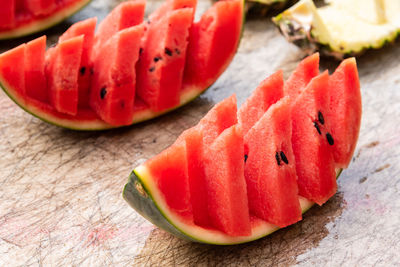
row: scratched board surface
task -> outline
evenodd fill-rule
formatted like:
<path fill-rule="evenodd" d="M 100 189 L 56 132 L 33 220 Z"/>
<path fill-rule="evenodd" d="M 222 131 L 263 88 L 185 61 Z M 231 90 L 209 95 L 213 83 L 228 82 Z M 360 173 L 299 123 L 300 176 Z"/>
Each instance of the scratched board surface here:
<path fill-rule="evenodd" d="M 46 124 L 21 110 L 0 91 L 0 266 L 234 266 L 285 266 L 289 265 L 310 266 L 400 266 L 400 43 L 398 42 L 382 51 L 369 52 L 358 59 L 363 101 L 363 117 L 360 138 L 352 165 L 340 176 L 338 193 L 322 207 L 314 207 L 305 214 L 303 221 L 255 242 L 236 246 L 218 247 L 185 242 L 158 229 L 138 215 L 121 197 L 122 189 L 132 168 L 169 146 L 183 130 L 196 124 L 215 103 L 236 92 L 240 105 L 263 78 L 282 68 L 286 78 L 304 55 L 281 37 L 268 18 L 250 19 L 245 25 L 244 35 L 238 53 L 230 67 L 212 87 L 198 99 L 177 111 L 145 123 L 123 129 L 101 132 L 74 132 Z M 110 0 L 94 0 L 86 9 L 60 25 L 46 32 L 50 35 L 49 46 L 72 22 L 97 15 L 100 20 L 119 2 Z M 0 43 L 1 52 L 37 36 Z M 322 59 L 322 67 L 332 70 L 337 66 L 337 62 Z M 149 1 L 147 11 L 154 10 L 161 2 Z M 199 13 L 211 4 L 206 1 L 200 1 Z"/>

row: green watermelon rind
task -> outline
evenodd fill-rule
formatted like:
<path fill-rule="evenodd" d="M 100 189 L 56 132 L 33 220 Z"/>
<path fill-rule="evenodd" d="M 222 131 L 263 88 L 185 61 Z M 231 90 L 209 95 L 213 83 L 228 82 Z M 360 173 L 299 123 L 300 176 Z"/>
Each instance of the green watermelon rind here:
<path fill-rule="evenodd" d="M 76 118 L 76 120 L 59 118 L 55 116 L 49 116 L 49 114 L 36 107 L 30 99 L 31 103 L 24 103 L 24 98 L 19 96 L 14 90 L 10 90 L 11 87 L 0 77 L 0 86 L 7 95 L 12 100 L 20 107 L 28 113 L 38 118 L 47 123 L 72 130 L 83 131 L 92 131 L 107 130 L 116 128 L 120 128 L 123 126 L 114 126 L 107 123 L 98 118 L 94 118 L 86 121 Z M 194 87 L 184 90 L 184 92 L 181 96 L 181 101 L 179 105 L 170 109 L 164 110 L 160 112 L 155 112 L 148 109 L 138 111 L 133 116 L 133 120 L 131 125 L 152 119 L 160 116 L 172 111 L 192 101 L 200 95 L 204 91 L 209 88 L 202 90 Z M 52 111 L 57 114 L 56 110 Z"/>
<path fill-rule="evenodd" d="M 26 24 L 23 24 L 16 28 L 8 30 L 0 31 L 0 40 L 4 40 L 22 37 L 36 33 L 52 27 L 60 23 L 69 17 L 78 12 L 90 3 L 93 0 L 80 0 L 73 3 L 68 6 L 57 11 L 50 15 L 43 18 L 34 20 Z"/>
<path fill-rule="evenodd" d="M 179 218 L 169 211 L 161 196 L 157 194 L 157 190 L 149 171 L 143 164 L 133 170 L 123 191 L 123 197 L 128 203 L 134 209 L 145 218 L 160 228 L 184 240 L 201 243 L 217 245 L 234 245 L 254 241 L 264 237 L 280 229 L 279 227 L 263 221 L 259 220 L 256 225 L 252 227 L 252 235 L 244 237 L 235 237 L 229 236 L 217 230 L 207 229 L 194 225 L 190 225 L 180 222 Z M 315 203 L 300 196 L 299 198 L 303 214 L 309 210 Z M 341 175 L 342 169 L 337 170 L 337 178 Z"/>

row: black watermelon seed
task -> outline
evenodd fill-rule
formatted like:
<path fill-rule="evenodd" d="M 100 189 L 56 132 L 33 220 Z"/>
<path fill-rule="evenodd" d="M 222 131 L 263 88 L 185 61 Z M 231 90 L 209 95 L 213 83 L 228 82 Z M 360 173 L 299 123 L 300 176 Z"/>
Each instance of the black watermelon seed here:
<path fill-rule="evenodd" d="M 323 115 L 319 110 L 318 114 L 318 118 L 319 122 L 323 125 L 324 123 L 324 119 Z"/>
<path fill-rule="evenodd" d="M 246 164 L 247 158 L 248 160 L 248 155 L 245 154 L 244 157 L 244 161 Z"/>
<path fill-rule="evenodd" d="M 276 152 L 275 156 L 278 166 L 281 164 L 279 154 L 280 153 Z"/>
<path fill-rule="evenodd" d="M 169 55 L 167 56 L 172 56 L 173 53 L 171 49 L 167 48 L 165 48 L 165 54 Z"/>
<path fill-rule="evenodd" d="M 180 55 L 180 50 L 177 48 L 175 48 L 175 51 L 177 55 Z"/>
<path fill-rule="evenodd" d="M 107 93 L 106 87 L 102 87 L 104 88 L 101 88 L 100 95 L 101 99 L 104 99 Z"/>
<path fill-rule="evenodd" d="M 155 69 L 155 67 L 152 67 L 148 70 L 151 72 L 153 72 Z"/>
<path fill-rule="evenodd" d="M 280 156 L 283 162 L 287 164 L 289 164 L 288 160 L 286 156 L 282 150 L 280 153 Z"/>
<path fill-rule="evenodd" d="M 160 57 L 156 57 L 153 59 L 155 63 L 156 62 L 157 62 L 163 58 Z"/>
<path fill-rule="evenodd" d="M 86 70 L 85 66 L 84 68 L 83 66 L 80 70 L 80 74 L 83 76 L 85 74 Z"/>
<path fill-rule="evenodd" d="M 314 126 L 319 134 L 321 135 L 321 131 L 317 122 L 314 122 Z"/>
<path fill-rule="evenodd" d="M 147 22 L 147 24 L 151 24 L 151 21 L 149 19 L 145 22 Z"/>
<path fill-rule="evenodd" d="M 90 68 L 90 74 L 93 75 L 94 75 L 94 69 L 92 68 Z"/>
<path fill-rule="evenodd" d="M 143 48 L 140 48 L 139 52 L 140 56 L 143 52 Z"/>
<path fill-rule="evenodd" d="M 329 144 L 330 145 L 334 145 L 334 140 L 331 134 L 329 133 L 327 133 L 326 136 L 327 140 Z"/>

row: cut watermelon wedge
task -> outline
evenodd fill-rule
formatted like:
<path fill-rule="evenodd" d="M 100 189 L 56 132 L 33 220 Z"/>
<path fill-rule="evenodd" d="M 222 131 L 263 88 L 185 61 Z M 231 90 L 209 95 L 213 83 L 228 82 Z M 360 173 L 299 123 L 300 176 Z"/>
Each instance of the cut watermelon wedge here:
<path fill-rule="evenodd" d="M 55 1 L 39 0 L 41 1 L 35 0 L 15 1 L 6 0 L 0 1 L 1 5 L 0 18 L 0 40 L 15 38 L 35 33 L 51 27 L 59 23 L 77 12 L 91 2 L 91 0 L 59 0 Z"/>
<path fill-rule="evenodd" d="M 92 36 L 96 20 L 91 19 L 75 24 L 61 37 L 57 46 L 43 53 L 21 52 L 19 47 L 0 55 L 0 69 L 8 69 L 15 65 L 13 61 L 18 60 L 26 70 L 26 83 L 31 84 L 32 71 L 40 75 L 42 65 L 35 68 L 30 61 L 34 59 L 41 63 L 46 59 L 46 68 L 45 77 L 35 77 L 34 82 L 35 86 L 26 93 L 25 86 L 13 78 L 21 78 L 5 73 L 0 76 L 0 85 L 10 98 L 29 113 L 45 121 L 62 127 L 79 130 L 101 130 L 129 125 L 153 118 L 184 105 L 198 96 L 214 83 L 231 62 L 239 44 L 244 17 L 242 0 L 224 0 L 216 3 L 205 13 L 200 21 L 192 23 L 195 0 L 169 0 L 161 8 L 167 12 L 160 13 L 158 9 L 153 17 L 155 28 L 147 45 L 143 46 L 146 29 L 139 37 L 131 33 L 131 38 L 119 38 L 118 45 L 119 51 L 118 55 L 110 50 L 109 40 L 115 39 L 122 32 L 143 23 L 148 32 L 153 32 L 143 20 L 145 0 L 125 1 L 117 7 L 100 23 L 97 32 Z M 64 66 L 55 62 L 57 48 L 70 39 L 79 37 L 84 35 L 82 54 L 79 62 L 71 62 L 65 57 Z M 77 99 L 74 87 L 74 97 L 64 98 L 55 98 L 50 85 L 56 80 L 78 81 Z M 135 64 L 126 62 L 131 59 L 136 61 L 138 57 L 138 63 L 129 80 L 121 81 L 123 75 L 117 74 L 130 71 Z M 201 55 L 205 55 L 204 59 L 199 59 L 202 63 L 194 68 L 190 60 Z M 102 90 L 108 84 L 114 88 L 125 87 L 105 96 L 107 90 Z M 47 88 L 39 88 L 37 84 L 47 80 Z M 110 68 L 96 67 L 108 63 L 114 62 Z M 209 31 L 196 31 L 191 29 L 209 27 Z M 138 49 L 130 50 L 133 39 Z M 15 59 L 17 54 L 22 57 L 26 54 L 26 59 Z M 207 24 L 209 19 L 213 20 L 212 26 Z M 37 46 L 44 41 L 36 40 Z M 74 70 L 66 70 L 68 65 Z M 76 73 L 77 63 L 80 69 Z M 110 96 L 112 100 L 103 100 Z M 97 84 L 100 79 L 103 85 Z M 118 97 L 115 92 L 120 92 Z M 120 101 L 122 96 L 124 103 Z"/>
<path fill-rule="evenodd" d="M 318 64 L 318 54 L 304 60 L 287 82 L 283 86 L 282 73 L 278 72 L 261 84 L 236 113 L 236 103 L 234 95 L 219 103 L 195 126 L 185 131 L 172 146 L 133 170 L 123 192 L 123 196 L 130 205 L 146 218 L 161 228 L 183 239 L 210 244 L 229 245 L 252 241 L 301 220 L 301 215 L 315 203 L 322 205 L 336 192 L 336 179 L 340 175 L 343 159 L 351 158 L 357 138 L 361 119 L 361 111 L 358 105 L 361 101 L 357 70 L 354 59 L 346 60 L 331 77 L 327 71 L 315 77 Z M 284 86 L 294 88 L 294 93 L 283 96 Z M 312 62 L 312 72 L 304 71 L 307 62 Z M 244 123 L 249 129 L 244 136 L 242 128 Z M 340 162 L 333 156 L 340 151 Z M 338 97 L 344 100 L 342 104 L 337 104 Z M 338 136 L 332 136 L 335 128 Z M 280 100 L 274 97 L 280 93 Z"/>

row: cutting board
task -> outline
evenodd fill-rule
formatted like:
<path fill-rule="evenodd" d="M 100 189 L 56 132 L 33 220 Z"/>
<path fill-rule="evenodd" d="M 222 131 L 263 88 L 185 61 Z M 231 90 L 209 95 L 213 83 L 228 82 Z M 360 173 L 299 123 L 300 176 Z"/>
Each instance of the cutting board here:
<path fill-rule="evenodd" d="M 74 132 L 49 125 L 24 112 L 0 91 L 0 266 L 255 266 L 286 266 L 290 265 L 309 266 L 400 266 L 400 42 L 390 45 L 381 51 L 370 51 L 358 59 L 363 101 L 363 117 L 359 141 L 352 164 L 340 175 L 338 193 L 322 207 L 314 207 L 305 214 L 303 221 L 257 241 L 242 245 L 219 247 L 186 242 L 178 239 L 158 229 L 138 215 L 122 198 L 121 193 L 132 168 L 158 153 L 171 144 L 183 130 L 196 124 L 215 103 L 235 93 L 240 105 L 262 79 L 282 68 L 286 78 L 304 56 L 299 49 L 284 40 L 268 18 L 255 18 L 246 22 L 244 34 L 238 53 L 229 68 L 211 88 L 192 103 L 165 116 L 127 128 L 101 132 Z M 74 22 L 89 17 L 98 16 L 100 20 L 120 1 L 94 0 L 86 9 L 60 25 L 46 32 L 50 36 L 48 45 L 55 43 L 58 36 Z M 0 51 L 5 50 L 37 37 L 37 35 L 13 41 L 0 41 Z M 339 63 L 323 58 L 321 67 L 333 70 Z M 148 11 L 153 10 L 161 2 L 149 1 Z M 200 12 L 211 4 L 207 1 L 200 1 Z"/>

